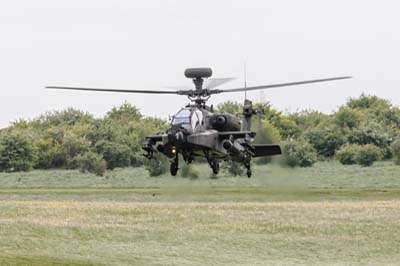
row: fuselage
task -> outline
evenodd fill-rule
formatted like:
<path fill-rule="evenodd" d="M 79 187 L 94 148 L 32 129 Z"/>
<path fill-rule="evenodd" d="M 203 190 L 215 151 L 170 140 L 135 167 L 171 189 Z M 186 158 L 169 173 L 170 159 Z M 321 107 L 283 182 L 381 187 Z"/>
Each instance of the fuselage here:
<path fill-rule="evenodd" d="M 191 105 L 181 109 L 177 113 L 173 118 L 169 129 L 163 137 L 161 146 L 159 146 L 159 151 L 171 158 L 178 152 L 182 154 L 185 157 L 204 156 L 204 153 L 209 151 L 211 156 L 222 159 L 226 157 L 227 155 L 226 149 L 224 149 L 219 138 L 219 133 L 229 131 L 236 132 L 241 130 L 241 122 L 236 116 L 226 113 L 213 113 L 209 107 L 199 107 L 195 105 Z"/>

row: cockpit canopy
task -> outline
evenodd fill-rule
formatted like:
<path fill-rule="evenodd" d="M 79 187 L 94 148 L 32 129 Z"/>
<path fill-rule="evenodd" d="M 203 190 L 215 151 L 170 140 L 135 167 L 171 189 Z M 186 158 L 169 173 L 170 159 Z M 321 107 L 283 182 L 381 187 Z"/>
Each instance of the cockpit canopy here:
<path fill-rule="evenodd" d="M 204 121 L 203 120 L 203 114 L 199 109 L 195 108 L 183 108 L 176 114 L 172 122 L 173 127 L 174 126 L 179 125 L 188 126 L 192 128 L 190 129 L 195 129 L 199 126 L 203 125 Z"/>

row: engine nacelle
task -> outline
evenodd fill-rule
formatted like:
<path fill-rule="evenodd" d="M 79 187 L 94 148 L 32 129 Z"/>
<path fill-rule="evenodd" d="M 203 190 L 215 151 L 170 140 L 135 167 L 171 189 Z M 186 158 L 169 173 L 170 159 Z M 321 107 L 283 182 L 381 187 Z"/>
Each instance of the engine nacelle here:
<path fill-rule="evenodd" d="M 215 129 L 221 131 L 240 131 L 240 122 L 238 118 L 230 114 L 224 114 L 214 114 L 210 119 L 210 123 L 213 129 Z"/>
<path fill-rule="evenodd" d="M 223 148 L 227 150 L 227 151 L 231 150 L 232 146 L 233 148 L 233 143 L 229 140 L 223 140 L 222 143 Z"/>
<path fill-rule="evenodd" d="M 246 159 L 246 155 L 245 155 L 243 146 L 237 143 L 234 143 L 230 140 L 227 139 L 222 141 L 222 145 L 223 147 L 227 152 L 230 156 L 233 156 L 239 159 L 238 161 L 240 161 Z"/>

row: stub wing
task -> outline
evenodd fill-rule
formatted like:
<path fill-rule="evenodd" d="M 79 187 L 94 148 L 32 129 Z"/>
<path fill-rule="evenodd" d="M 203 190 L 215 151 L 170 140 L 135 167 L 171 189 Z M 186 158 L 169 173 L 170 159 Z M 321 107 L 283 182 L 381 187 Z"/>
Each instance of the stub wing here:
<path fill-rule="evenodd" d="M 267 156 L 278 155 L 283 154 L 279 145 L 263 144 L 255 144 L 257 145 L 252 145 L 254 148 L 254 157 L 260 157 Z"/>
<path fill-rule="evenodd" d="M 255 133 L 251 131 L 226 131 L 224 132 L 220 132 L 218 133 L 221 140 L 232 138 L 235 140 L 236 139 L 243 139 L 247 137 L 245 136 L 255 137 Z"/>
<path fill-rule="evenodd" d="M 146 136 L 146 140 L 149 141 L 149 140 L 155 142 L 153 143 L 158 142 L 162 141 L 164 135 L 148 135 L 150 136 Z"/>

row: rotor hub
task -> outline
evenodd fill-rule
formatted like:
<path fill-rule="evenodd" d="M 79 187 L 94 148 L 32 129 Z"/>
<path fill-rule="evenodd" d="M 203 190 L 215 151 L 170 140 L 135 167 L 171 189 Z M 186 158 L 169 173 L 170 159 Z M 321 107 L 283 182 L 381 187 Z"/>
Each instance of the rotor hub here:
<path fill-rule="evenodd" d="M 195 102 L 198 107 L 199 107 L 203 106 L 210 96 L 207 89 L 203 89 L 203 87 L 204 79 L 208 78 L 212 76 L 212 69 L 210 68 L 187 68 L 184 73 L 186 77 L 192 79 L 196 89 L 189 94 L 188 95 L 189 99 L 194 102 Z"/>

